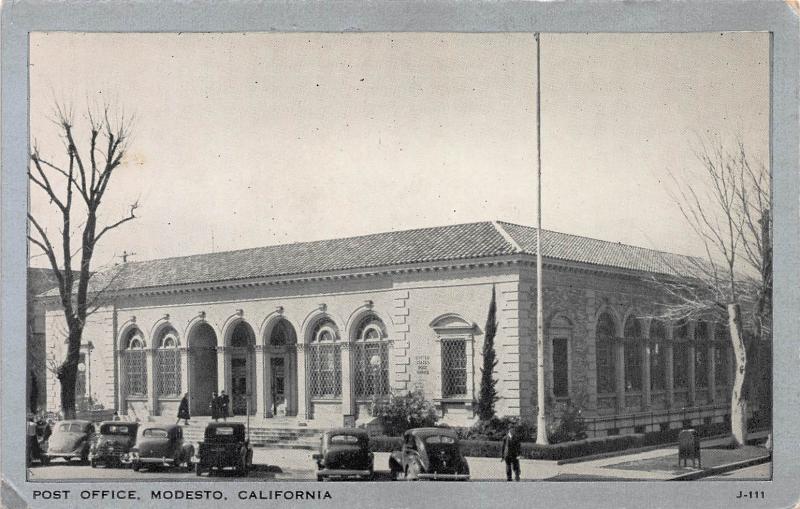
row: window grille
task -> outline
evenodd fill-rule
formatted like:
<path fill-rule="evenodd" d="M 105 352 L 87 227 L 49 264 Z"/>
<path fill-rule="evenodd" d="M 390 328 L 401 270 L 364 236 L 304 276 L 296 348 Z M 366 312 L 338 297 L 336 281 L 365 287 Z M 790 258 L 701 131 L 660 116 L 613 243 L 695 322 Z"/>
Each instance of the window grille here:
<path fill-rule="evenodd" d="M 317 324 L 312 332 L 312 337 L 308 349 L 311 394 L 312 398 L 327 399 L 341 398 L 342 389 L 341 346 L 338 340 L 338 334 L 334 324 L 329 320 L 322 320 Z"/>
<path fill-rule="evenodd" d="M 356 329 L 356 335 L 353 347 L 355 370 L 355 393 L 357 398 L 364 398 L 388 395 L 389 391 L 389 368 L 388 364 L 389 350 L 384 324 L 375 314 L 369 314 L 361 319 Z M 380 361 L 377 366 L 373 366 L 372 358 L 377 356 Z"/>
<path fill-rule="evenodd" d="M 700 321 L 696 323 L 695 334 L 695 356 L 694 360 L 695 364 L 695 386 L 699 388 L 708 388 L 708 370 L 709 366 L 708 351 L 708 326 L 707 322 Z"/>
<path fill-rule="evenodd" d="M 553 377 L 553 394 L 557 397 L 565 397 L 569 395 L 568 369 L 569 358 L 568 347 L 568 342 L 567 338 L 561 337 L 557 337 L 552 339 L 552 355 Z"/>
<path fill-rule="evenodd" d="M 688 388 L 689 377 L 688 376 L 689 354 L 688 343 L 688 323 L 684 320 L 680 320 L 673 329 L 673 363 L 673 386 L 677 389 L 684 389 Z"/>
<path fill-rule="evenodd" d="M 715 364 L 715 383 L 717 387 L 725 386 L 729 383 L 728 376 L 728 367 L 729 357 L 728 353 L 729 351 L 727 345 L 723 344 L 718 344 L 714 346 Z"/>
<path fill-rule="evenodd" d="M 156 384 L 156 391 L 159 396 L 173 396 L 181 394 L 181 368 L 179 351 L 174 346 L 170 347 L 166 346 L 156 351 L 156 370 L 157 375 Z"/>
<path fill-rule="evenodd" d="M 625 322 L 624 335 L 625 339 L 624 346 L 624 357 L 625 391 L 638 391 L 642 390 L 642 335 L 639 320 L 632 316 Z"/>
<path fill-rule="evenodd" d="M 688 345 L 684 342 L 676 342 L 673 346 L 673 372 L 674 386 L 675 388 L 684 389 L 688 387 Z"/>
<path fill-rule="evenodd" d="M 715 338 L 716 343 L 714 348 L 715 364 L 715 382 L 717 387 L 726 386 L 729 382 L 730 345 L 730 338 L 726 327 L 719 323 L 716 325 Z"/>
<path fill-rule="evenodd" d="M 84 366 L 84 370 L 78 369 L 76 376 L 75 393 L 77 398 L 82 398 L 86 396 L 87 388 L 86 354 L 80 353 L 79 356 L 79 366 L 82 365 Z"/>
<path fill-rule="evenodd" d="M 642 367 L 641 363 L 642 355 L 642 345 L 637 341 L 626 341 L 624 347 L 625 373 L 625 391 L 640 391 L 642 388 Z"/>
<path fill-rule="evenodd" d="M 354 344 L 354 352 L 356 368 L 356 382 L 355 386 L 357 398 L 365 398 L 377 395 L 385 396 L 389 394 L 388 361 L 388 344 L 384 341 L 376 341 L 374 342 L 362 342 Z M 372 358 L 377 355 L 380 361 L 377 367 L 372 365 Z"/>
<path fill-rule="evenodd" d="M 666 336 L 664 325 L 660 320 L 653 320 L 651 324 L 650 333 L 650 350 L 649 354 L 650 368 L 650 384 L 651 390 L 656 391 L 666 390 L 666 364 L 664 344 Z"/>
<path fill-rule="evenodd" d="M 467 370 L 466 341 L 463 339 L 442 339 L 441 343 L 442 355 L 442 393 L 443 397 L 463 396 L 467 395 Z"/>
<path fill-rule="evenodd" d="M 596 330 L 596 360 L 597 382 L 597 392 L 601 394 L 614 393 L 616 388 L 616 364 L 614 350 L 614 337 L 616 332 L 613 320 L 608 314 L 604 313 L 599 318 Z"/>
<path fill-rule="evenodd" d="M 142 348 L 138 348 L 132 346 L 123 352 L 123 358 L 125 377 L 125 393 L 129 395 L 139 396 L 143 396 L 147 394 L 147 380 L 146 353 Z"/>

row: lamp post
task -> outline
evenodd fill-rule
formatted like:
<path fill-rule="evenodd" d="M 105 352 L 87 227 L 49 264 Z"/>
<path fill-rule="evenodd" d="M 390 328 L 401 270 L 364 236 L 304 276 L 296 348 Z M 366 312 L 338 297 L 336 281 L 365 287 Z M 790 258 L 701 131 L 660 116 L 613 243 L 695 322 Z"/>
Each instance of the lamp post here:
<path fill-rule="evenodd" d="M 370 359 L 370 364 L 373 370 L 373 391 L 372 416 L 375 417 L 377 404 L 378 392 L 378 386 L 379 374 L 381 359 L 379 355 L 375 353 Z"/>
<path fill-rule="evenodd" d="M 90 407 L 90 411 L 93 404 L 93 397 L 91 387 L 91 354 L 94 348 L 93 344 L 90 340 L 87 345 L 87 388 Z"/>

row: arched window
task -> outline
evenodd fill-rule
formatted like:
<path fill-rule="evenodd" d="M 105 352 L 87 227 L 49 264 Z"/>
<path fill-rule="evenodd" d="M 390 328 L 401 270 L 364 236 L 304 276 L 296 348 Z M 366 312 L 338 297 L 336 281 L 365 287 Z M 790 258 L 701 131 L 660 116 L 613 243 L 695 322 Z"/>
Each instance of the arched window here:
<path fill-rule="evenodd" d="M 325 318 L 319 320 L 312 330 L 308 350 L 310 377 L 311 398 L 326 399 L 332 399 L 341 397 L 341 376 L 342 372 L 341 365 L 341 347 L 338 329 L 332 320 Z"/>
<path fill-rule="evenodd" d="M 643 343 L 640 323 L 638 319 L 633 316 L 629 316 L 625 323 L 624 332 L 624 351 L 625 373 L 625 388 L 626 392 L 642 391 L 642 349 Z"/>
<path fill-rule="evenodd" d="M 729 384 L 730 341 L 728 329 L 723 323 L 717 322 L 715 329 L 714 339 L 715 379 L 716 388 L 725 387 Z"/>
<path fill-rule="evenodd" d="M 657 319 L 652 319 L 650 327 L 650 350 L 649 354 L 650 364 L 650 386 L 652 391 L 663 391 L 666 387 L 666 362 L 664 346 L 666 338 L 666 329 L 664 323 Z"/>
<path fill-rule="evenodd" d="M 134 329 L 128 333 L 122 345 L 124 350 L 121 353 L 124 376 L 123 375 L 125 394 L 131 396 L 147 396 L 147 378 L 146 355 L 144 348 L 144 343 L 139 329 Z"/>
<path fill-rule="evenodd" d="M 176 396 L 181 395 L 181 369 L 180 356 L 178 348 L 177 332 L 172 327 L 168 327 L 160 333 L 157 341 L 156 360 L 156 394 L 161 397 Z"/>
<path fill-rule="evenodd" d="M 551 350 L 552 354 L 552 390 L 555 397 L 569 397 L 569 350 L 570 340 L 572 333 L 572 325 L 569 320 L 561 316 L 558 316 L 552 320 L 550 325 L 549 336 L 552 346 Z"/>
<path fill-rule="evenodd" d="M 602 313 L 598 319 L 596 330 L 596 350 L 597 392 L 600 394 L 614 393 L 616 388 L 616 380 L 615 370 L 616 366 L 614 350 L 614 339 L 616 335 L 616 330 L 613 318 L 607 313 Z"/>
<path fill-rule="evenodd" d="M 673 331 L 673 383 L 675 389 L 687 389 L 689 380 L 688 371 L 689 360 L 688 335 L 688 325 L 685 320 L 681 320 L 675 324 Z"/>
<path fill-rule="evenodd" d="M 387 395 L 390 389 L 389 384 L 388 370 L 389 346 L 384 324 L 375 314 L 371 313 L 361 319 L 355 331 L 355 336 L 353 345 L 355 368 L 355 390 L 357 398 L 366 398 L 378 395 Z"/>
<path fill-rule="evenodd" d="M 280 319 L 273 328 L 270 334 L 269 345 L 277 347 L 284 346 L 295 343 L 294 331 L 290 323 L 285 319 Z"/>
<path fill-rule="evenodd" d="M 694 358 L 695 368 L 695 386 L 698 388 L 708 388 L 708 382 L 709 360 L 708 358 L 709 344 L 709 331 L 708 322 L 699 320 L 696 324 L 694 337 L 695 343 L 695 354 Z"/>

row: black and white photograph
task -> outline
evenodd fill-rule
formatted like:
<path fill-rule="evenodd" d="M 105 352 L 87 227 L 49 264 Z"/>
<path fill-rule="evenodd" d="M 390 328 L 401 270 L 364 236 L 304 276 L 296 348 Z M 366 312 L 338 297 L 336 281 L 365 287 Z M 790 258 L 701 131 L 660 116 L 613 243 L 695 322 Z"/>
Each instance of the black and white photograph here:
<path fill-rule="evenodd" d="M 27 176 L 17 192 L 27 193 L 25 286 L 25 363 L 4 357 L 4 368 L 17 363 L 15 397 L 24 399 L 25 413 L 3 416 L 25 439 L 24 493 L 34 493 L 33 507 L 78 507 L 80 503 L 220 506 L 229 502 L 352 505 L 341 488 L 387 484 L 396 493 L 466 492 L 475 481 L 517 490 L 636 481 L 730 486 L 727 503 L 767 503 L 762 481 L 774 480 L 773 450 L 782 447 L 775 425 L 773 245 L 776 234 L 773 128 L 773 35 L 769 30 L 578 32 L 555 31 L 271 30 L 236 31 L 32 30 L 27 34 Z M 411 506 L 413 502 L 377 498 L 374 506 Z"/>

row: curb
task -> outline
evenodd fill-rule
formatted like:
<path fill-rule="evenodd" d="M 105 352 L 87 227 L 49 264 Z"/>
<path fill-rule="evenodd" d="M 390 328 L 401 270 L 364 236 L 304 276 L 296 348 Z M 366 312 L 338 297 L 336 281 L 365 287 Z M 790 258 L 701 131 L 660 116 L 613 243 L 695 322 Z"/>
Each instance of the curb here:
<path fill-rule="evenodd" d="M 743 468 L 768 462 L 772 459 L 771 453 L 767 455 L 742 461 L 725 464 L 710 468 L 709 469 L 685 474 L 669 479 L 672 481 L 691 481 Z"/>

